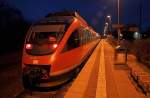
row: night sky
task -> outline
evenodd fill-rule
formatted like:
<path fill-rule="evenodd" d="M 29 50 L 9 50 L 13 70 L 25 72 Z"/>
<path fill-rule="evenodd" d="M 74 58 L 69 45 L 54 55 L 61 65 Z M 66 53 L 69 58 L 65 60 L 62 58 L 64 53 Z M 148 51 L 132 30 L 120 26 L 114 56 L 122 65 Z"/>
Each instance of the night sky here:
<path fill-rule="evenodd" d="M 93 28 L 98 32 L 102 32 L 104 27 L 104 20 L 106 16 L 106 15 L 110 14 L 112 17 L 112 23 L 117 23 L 117 0 L 7 0 L 10 5 L 14 7 L 20 9 L 23 14 L 25 19 L 33 22 L 38 20 L 45 16 L 47 13 L 64 10 L 78 10 L 82 17 L 84 17 Z M 139 24 L 140 16 L 139 18 L 140 12 L 140 7 L 139 9 L 140 1 L 141 0 L 120 0 L 120 14 L 121 12 L 120 19 L 121 23 L 126 24 Z M 150 27 L 150 0 L 142 0 L 142 6 L 143 4 L 142 13 L 142 25 L 143 29 L 146 29 L 148 27 Z"/>

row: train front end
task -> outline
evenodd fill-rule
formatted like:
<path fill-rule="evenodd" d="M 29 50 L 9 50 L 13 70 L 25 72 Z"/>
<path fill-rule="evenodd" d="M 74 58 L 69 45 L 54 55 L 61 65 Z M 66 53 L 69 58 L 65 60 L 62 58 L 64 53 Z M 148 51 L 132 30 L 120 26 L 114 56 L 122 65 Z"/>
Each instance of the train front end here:
<path fill-rule="evenodd" d="M 42 85 L 44 87 L 51 87 L 60 84 L 61 82 L 54 83 L 53 81 L 57 81 L 55 79 L 51 80 L 50 75 L 52 67 L 51 65 L 54 63 L 54 55 L 55 57 L 57 53 L 56 53 L 59 48 L 60 47 L 58 47 L 64 35 L 65 29 L 65 25 L 62 23 L 51 23 L 49 24 L 36 24 L 32 26 L 31 27 L 27 34 L 26 39 L 24 45 L 22 60 L 22 75 L 23 85 L 25 89 L 32 89 L 37 87 L 41 87 L 42 82 L 43 84 L 51 81 L 51 84 L 46 85 Z"/>

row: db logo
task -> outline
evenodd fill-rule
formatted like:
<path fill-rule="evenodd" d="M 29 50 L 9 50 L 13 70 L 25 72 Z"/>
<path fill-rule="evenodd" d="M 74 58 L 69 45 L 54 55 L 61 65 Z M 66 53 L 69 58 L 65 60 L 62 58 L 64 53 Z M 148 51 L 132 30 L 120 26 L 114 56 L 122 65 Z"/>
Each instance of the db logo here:
<path fill-rule="evenodd" d="M 33 60 L 33 64 L 38 64 L 38 60 Z"/>

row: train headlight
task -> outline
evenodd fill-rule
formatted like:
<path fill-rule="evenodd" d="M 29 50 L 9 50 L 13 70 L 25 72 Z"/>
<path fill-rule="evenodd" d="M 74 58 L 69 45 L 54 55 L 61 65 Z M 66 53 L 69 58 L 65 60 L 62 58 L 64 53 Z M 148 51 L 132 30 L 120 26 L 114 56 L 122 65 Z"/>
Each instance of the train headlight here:
<path fill-rule="evenodd" d="M 53 48 L 56 49 L 58 45 L 57 44 L 53 44 Z"/>
<path fill-rule="evenodd" d="M 53 50 L 55 50 L 58 46 L 58 44 L 54 44 L 56 43 L 49 45 L 49 48 Z"/>
<path fill-rule="evenodd" d="M 26 43 L 25 48 L 28 50 L 32 49 L 32 44 L 27 44 Z"/>

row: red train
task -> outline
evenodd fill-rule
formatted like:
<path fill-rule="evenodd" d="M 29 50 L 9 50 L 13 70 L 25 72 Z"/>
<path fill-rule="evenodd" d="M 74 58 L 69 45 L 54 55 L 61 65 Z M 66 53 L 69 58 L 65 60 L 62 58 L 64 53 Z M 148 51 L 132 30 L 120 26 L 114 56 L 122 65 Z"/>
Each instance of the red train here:
<path fill-rule="evenodd" d="M 43 19 L 36 23 L 31 26 L 27 33 L 27 34 L 24 45 L 22 60 L 22 74 L 23 84 L 26 89 L 28 89 L 34 87 L 51 87 L 59 85 L 67 81 L 75 69 L 79 67 L 84 60 L 90 55 L 91 51 L 95 48 L 99 41 L 98 34 L 91 28 L 89 26 L 85 20 L 76 12 L 56 12 L 58 13 L 49 14 Z"/>

